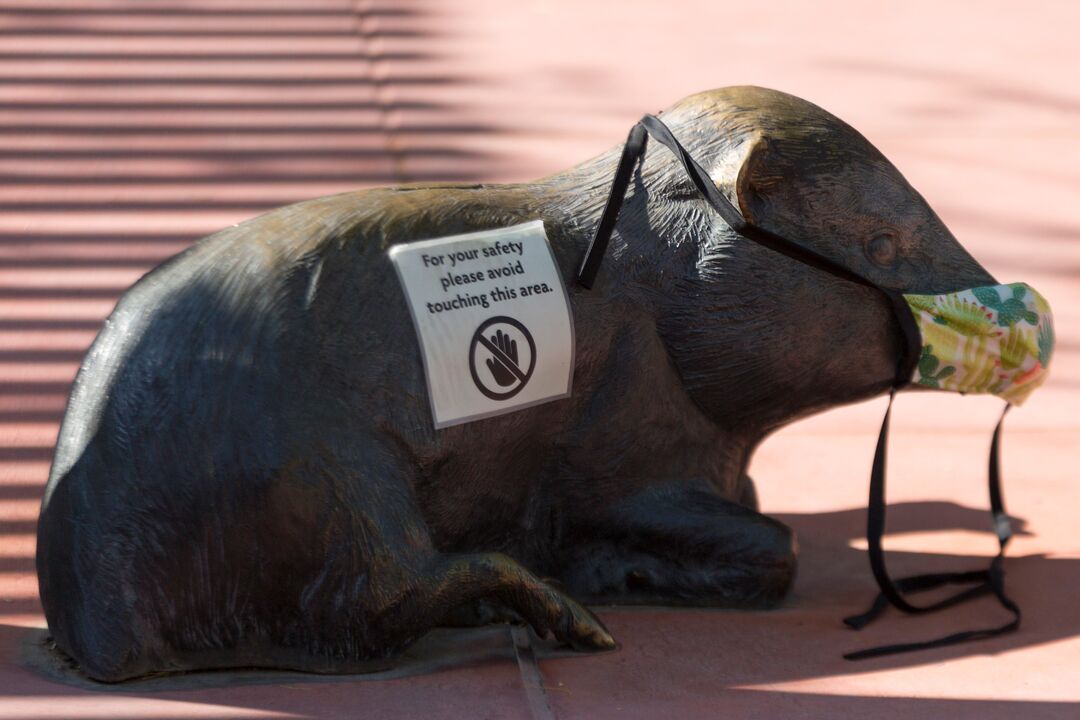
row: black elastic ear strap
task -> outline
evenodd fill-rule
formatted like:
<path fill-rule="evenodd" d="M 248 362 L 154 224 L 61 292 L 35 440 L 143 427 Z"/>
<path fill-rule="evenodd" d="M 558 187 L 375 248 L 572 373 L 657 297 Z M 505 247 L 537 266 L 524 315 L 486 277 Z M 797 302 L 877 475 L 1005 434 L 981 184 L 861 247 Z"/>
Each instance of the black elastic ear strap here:
<path fill-rule="evenodd" d="M 578 273 L 578 282 L 587 289 L 592 287 L 614 228 L 635 165 L 646 150 L 646 133 L 674 154 L 695 186 L 730 227 L 742 236 L 798 261 L 861 285 L 877 288 L 874 284 L 828 258 L 798 244 L 748 223 L 740 212 L 714 184 L 708 174 L 694 159 L 659 118 L 646 114 L 632 129 L 623 150 L 603 213 Z"/>
<path fill-rule="evenodd" d="M 644 152 L 648 138 L 644 126 L 639 122 L 633 126 L 624 145 L 606 204 L 599 223 L 578 274 L 578 280 L 585 288 L 591 288 L 596 277 L 628 188 L 634 167 Z"/>
<path fill-rule="evenodd" d="M 922 336 L 915 318 L 902 293 L 898 291 L 878 287 L 888 299 L 892 307 L 894 317 L 900 327 L 903 344 L 900 354 L 900 360 L 897 367 L 897 372 L 893 385 L 893 392 L 901 389 L 910 383 L 921 355 L 922 341 Z"/>
<path fill-rule="evenodd" d="M 1011 534 L 1011 527 L 1004 508 L 1000 479 L 1000 434 L 1004 418 L 1010 406 L 1006 406 L 994 431 L 989 458 L 988 479 L 990 500 L 996 534 L 999 540 L 999 552 L 987 570 L 919 575 L 892 581 L 886 569 L 882 541 L 886 517 L 885 489 L 886 449 L 894 390 L 890 395 L 889 405 L 879 435 L 871 476 L 867 528 L 869 555 L 873 573 L 881 592 L 870 609 L 861 615 L 846 618 L 844 622 L 853 629 L 859 630 L 877 618 L 889 604 L 907 613 L 918 614 L 944 609 L 988 593 L 993 593 L 1001 605 L 1013 614 L 1013 620 L 999 627 L 961 632 L 933 640 L 877 647 L 845 654 L 844 659 L 858 660 L 938 647 L 969 641 L 989 638 L 1014 631 L 1020 626 L 1021 610 L 1004 592 L 1004 553 Z M 972 587 L 925 606 L 912 605 L 904 595 L 937 588 L 947 584 L 973 584 Z"/>

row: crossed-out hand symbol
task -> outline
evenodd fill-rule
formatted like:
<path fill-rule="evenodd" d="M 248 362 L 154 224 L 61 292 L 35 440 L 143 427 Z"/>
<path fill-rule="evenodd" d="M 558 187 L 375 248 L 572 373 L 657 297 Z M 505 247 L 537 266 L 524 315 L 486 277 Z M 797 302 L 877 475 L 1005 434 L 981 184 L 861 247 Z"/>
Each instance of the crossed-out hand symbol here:
<path fill-rule="evenodd" d="M 494 316 L 483 322 L 473 334 L 469 352 L 469 368 L 472 379 L 478 390 L 489 399 L 499 401 L 506 400 L 516 395 L 527 385 L 536 365 L 537 351 L 532 337 L 527 328 L 516 319 L 506 316 Z M 519 341 L 524 345 L 519 348 Z M 481 347 L 485 352 L 479 353 Z"/>
<path fill-rule="evenodd" d="M 518 364 L 519 359 L 517 341 L 511 339 L 509 335 L 500 330 L 490 337 L 491 343 L 501 352 L 502 356 L 497 355 L 487 359 L 486 364 L 494 379 L 499 386 L 506 387 L 514 384 L 520 375 L 521 370 Z M 509 367 L 508 363 L 512 364 L 513 370 Z M 518 375 L 513 371 L 518 370 Z"/>

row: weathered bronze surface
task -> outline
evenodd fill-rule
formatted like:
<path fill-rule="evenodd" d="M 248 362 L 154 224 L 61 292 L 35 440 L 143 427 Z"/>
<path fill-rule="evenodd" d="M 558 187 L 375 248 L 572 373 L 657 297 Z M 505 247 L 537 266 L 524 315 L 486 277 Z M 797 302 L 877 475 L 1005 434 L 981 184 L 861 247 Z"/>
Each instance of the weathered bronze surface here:
<path fill-rule="evenodd" d="M 619 149 L 552 177 L 522 185 L 414 186 L 360 191 L 288 206 L 211 236 L 144 277 L 122 298 L 85 359 L 69 403 L 41 513 L 37 559 L 42 601 L 54 640 L 92 678 L 111 682 L 155 672 L 234 667 L 284 668 L 318 672 L 368 671 L 393 665 L 395 654 L 436 625 L 518 618 L 578 649 L 609 649 L 615 641 L 581 601 L 765 608 L 784 597 L 795 572 L 796 544 L 790 529 L 757 512 L 754 488 L 745 471 L 755 446 L 773 430 L 808 414 L 882 393 L 893 380 L 901 338 L 883 294 L 795 262 L 735 235 L 709 208 L 665 149 L 651 146 L 631 188 L 598 283 L 587 291 L 570 281 L 602 210 Z M 779 92 L 747 87 L 704 92 L 681 101 L 661 116 L 751 222 L 813 248 L 885 287 L 926 294 L 993 283 L 892 165 L 856 131 L 814 105 Z M 419 349 L 400 286 L 385 251 L 392 244 L 519 223 L 542 218 L 569 288 L 578 344 L 572 397 L 491 419 L 433 431 Z"/>

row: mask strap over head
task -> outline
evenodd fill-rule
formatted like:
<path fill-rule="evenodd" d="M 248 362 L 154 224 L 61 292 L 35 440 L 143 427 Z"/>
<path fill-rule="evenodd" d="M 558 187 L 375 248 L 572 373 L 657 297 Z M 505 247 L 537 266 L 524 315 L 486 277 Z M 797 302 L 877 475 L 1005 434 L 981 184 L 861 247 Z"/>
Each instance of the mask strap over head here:
<path fill-rule="evenodd" d="M 881 592 L 867 613 L 844 619 L 848 627 L 858 630 L 877 618 L 889 603 L 904 612 L 917 614 L 943 609 L 992 592 L 1001 604 L 1013 614 L 1014 620 L 999 627 L 957 633 L 931 641 L 883 646 L 846 654 L 849 661 L 937 647 L 995 636 L 1016 630 L 1020 623 L 1020 609 L 1004 593 L 1004 550 L 1011 536 L 1010 522 L 1005 512 L 1000 484 L 999 453 L 1000 433 L 1007 405 L 994 431 L 989 460 L 989 493 L 995 531 L 999 541 L 999 552 L 987 570 L 910 576 L 893 582 L 886 571 L 882 542 L 885 526 L 885 478 L 886 450 L 892 404 L 896 391 L 909 383 L 919 359 L 922 341 L 917 324 L 901 293 L 875 284 L 823 255 L 766 230 L 750 224 L 712 181 L 708 174 L 694 159 L 659 118 L 646 114 L 631 130 L 625 143 L 604 210 L 578 273 L 578 282 L 586 288 L 592 287 L 617 220 L 635 166 L 644 155 L 649 136 L 669 149 L 677 158 L 694 185 L 730 227 L 740 235 L 793 259 L 839 277 L 880 291 L 888 298 L 904 338 L 904 347 L 879 436 L 871 476 L 867 531 L 868 548 L 873 573 Z M 969 584 L 975 586 L 927 606 L 916 606 L 906 601 L 905 594 L 926 591 L 948 584 Z"/>
<path fill-rule="evenodd" d="M 878 286 L 829 258 L 780 236 L 748 223 L 739 211 L 715 185 L 707 173 L 694 159 L 659 118 L 646 114 L 631 130 L 626 141 L 603 213 L 578 273 L 578 283 L 589 289 L 593 285 L 621 208 L 635 165 L 644 154 L 649 136 L 669 149 L 680 162 L 695 187 L 731 228 L 743 236 L 793 259 L 855 283 L 880 290 Z"/>

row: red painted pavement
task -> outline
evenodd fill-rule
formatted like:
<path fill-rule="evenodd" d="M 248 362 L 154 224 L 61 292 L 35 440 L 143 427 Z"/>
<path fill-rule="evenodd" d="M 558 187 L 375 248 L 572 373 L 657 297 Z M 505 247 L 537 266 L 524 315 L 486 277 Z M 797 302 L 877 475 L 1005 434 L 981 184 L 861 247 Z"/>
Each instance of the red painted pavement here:
<path fill-rule="evenodd" d="M 0 5 L 0 718 L 266 717 L 601 718 L 1075 717 L 1080 715 L 1080 534 L 1077 529 L 1080 428 L 1080 55 L 1080 5 L 1062 0 L 875 3 L 829 0 L 812 3 L 687 1 L 415 0 L 4 0 Z M 357 187 L 415 180 L 522 180 L 556 171 L 616 144 L 636 118 L 700 89 L 744 82 L 776 87 L 816 101 L 860 129 L 898 165 L 974 255 L 1002 281 L 1024 280 L 1039 288 L 1054 305 L 1060 344 L 1049 384 L 1008 420 L 1004 451 L 1007 500 L 1027 531 L 1010 547 L 1009 584 L 1026 613 L 1022 631 L 993 641 L 855 664 L 839 659 L 842 651 L 995 623 L 1002 615 L 991 601 L 929 618 L 889 617 L 859 635 L 843 630 L 838 618 L 861 608 L 874 592 L 860 538 L 867 474 L 883 400 L 839 410 L 789 428 L 764 444 L 753 464 L 764 507 L 798 529 L 803 550 L 800 580 L 784 608 L 767 614 L 648 609 L 600 612 L 623 645 L 618 653 L 541 659 L 538 674 L 518 668 L 508 636 L 504 654 L 407 679 L 228 683 L 201 689 L 90 691 L 52 681 L 20 665 L 17 647 L 42 623 L 33 568 L 33 536 L 40 495 L 69 385 L 83 352 L 117 297 L 140 274 L 202 235 L 284 203 Z M 993 399 L 924 394 L 897 402 L 891 454 L 890 566 L 897 575 L 927 569 L 981 567 L 995 550 L 985 515 L 985 452 L 999 406 Z"/>

